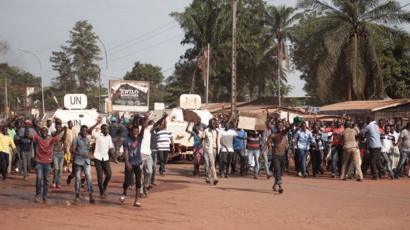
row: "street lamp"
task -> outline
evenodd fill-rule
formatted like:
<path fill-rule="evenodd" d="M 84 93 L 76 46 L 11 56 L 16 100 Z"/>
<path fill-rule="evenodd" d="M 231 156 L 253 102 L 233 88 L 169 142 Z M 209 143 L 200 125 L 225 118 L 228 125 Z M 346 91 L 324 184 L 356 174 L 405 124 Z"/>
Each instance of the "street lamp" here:
<path fill-rule="evenodd" d="M 99 87 L 98 90 L 98 111 L 101 111 L 101 69 L 97 64 L 98 72 Z M 108 58 L 107 51 L 105 45 L 101 39 L 97 36 L 97 38 L 96 39 L 101 43 L 104 50 L 106 66 L 106 69 L 108 69 Z"/>
<path fill-rule="evenodd" d="M 44 95 L 43 79 L 41 75 L 40 76 L 41 82 L 41 86 L 42 102 L 42 111 L 44 117 L 45 112 Z M 27 50 L 19 49 L 19 51 L 32 55 L 37 61 L 39 63 L 40 69 L 41 71 L 42 69 L 42 64 L 40 60 L 36 54 L 32 52 Z"/>

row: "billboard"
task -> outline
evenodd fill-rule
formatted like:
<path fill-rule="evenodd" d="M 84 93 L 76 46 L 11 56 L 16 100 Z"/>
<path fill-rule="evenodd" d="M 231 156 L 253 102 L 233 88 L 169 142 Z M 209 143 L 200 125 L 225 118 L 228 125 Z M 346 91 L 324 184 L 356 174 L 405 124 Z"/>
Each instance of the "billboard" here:
<path fill-rule="evenodd" d="M 119 80 L 109 80 L 109 94 L 111 102 L 112 107 L 112 111 L 122 111 L 141 112 L 145 112 L 149 111 L 149 89 L 150 83 L 146 81 L 141 81 Z"/>
<path fill-rule="evenodd" d="M 25 94 L 26 104 L 28 107 L 31 103 L 31 99 L 30 96 L 35 92 L 35 88 L 33 87 L 26 87 L 26 92 Z"/>

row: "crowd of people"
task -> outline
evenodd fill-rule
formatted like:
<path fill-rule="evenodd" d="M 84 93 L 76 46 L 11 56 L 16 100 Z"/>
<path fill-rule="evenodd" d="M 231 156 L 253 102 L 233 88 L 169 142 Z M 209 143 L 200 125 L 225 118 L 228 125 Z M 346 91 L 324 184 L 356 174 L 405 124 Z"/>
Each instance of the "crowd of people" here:
<path fill-rule="evenodd" d="M 193 125 L 189 124 L 186 130 L 194 139 L 194 175 L 198 175 L 201 162 L 204 161 L 206 181 L 216 185 L 218 181 L 215 167 L 219 165 L 219 175 L 226 178 L 236 173 L 236 166 L 239 165 L 239 176 L 247 176 L 250 172 L 254 179 L 258 179 L 262 168 L 265 176 L 269 179 L 274 174 L 275 180 L 272 190 L 283 193 L 282 174 L 289 171 L 292 161 L 297 176 L 303 177 L 323 175 L 327 170 L 331 176 L 343 180 L 356 177 L 357 181 L 362 181 L 370 169 L 370 176 L 375 180 L 386 177 L 393 179 L 406 175 L 410 177 L 410 170 L 406 172 L 406 168 L 410 155 L 410 122 L 404 127 L 390 121 L 380 120 L 376 122 L 369 118 L 364 122 L 355 122 L 349 119 L 342 119 L 329 122 L 310 122 L 309 126 L 302 120 L 297 120 L 292 123 L 281 119 L 278 114 L 267 117 L 265 129 L 257 131 L 238 128 L 238 118 L 221 115 L 209 121 L 209 125 L 205 127 L 199 123 Z"/>
<path fill-rule="evenodd" d="M 296 118 L 293 123 L 280 119 L 277 114 L 268 115 L 264 130 L 245 130 L 238 127 L 238 117 L 220 114 L 209 120 L 205 126 L 200 120 L 187 124 L 186 131 L 193 140 L 193 176 L 200 176 L 204 173 L 206 183 L 217 186 L 219 177 L 228 178 L 232 175 L 257 179 L 264 175 L 268 180 L 274 175 L 273 191 L 280 193 L 284 192 L 282 176 L 286 173 L 293 173 L 292 166 L 298 177 L 319 176 L 329 171 L 330 176 L 344 180 L 355 177 L 362 182 L 370 167 L 370 176 L 376 180 L 386 177 L 394 179 L 410 174 L 407 166 L 410 158 L 410 121 L 404 127 L 385 120 L 373 121 L 369 118 L 366 122 L 355 122 L 349 119 L 337 120 L 329 123 L 321 122 L 306 122 Z M 81 202 L 80 190 L 84 186 L 88 193 L 90 203 L 95 203 L 93 184 L 92 167 L 95 167 L 100 199 L 107 199 L 112 173 L 110 163 L 124 162 L 123 192 L 119 199 L 124 204 L 130 187 L 135 187 L 134 206 L 141 207 L 140 197 L 148 197 L 149 190 L 154 186 L 158 162 L 161 177 L 166 173 L 166 165 L 169 153 L 174 151 L 173 134 L 167 127 L 167 113 L 157 121 L 151 120 L 149 114 L 135 115 L 131 121 L 114 115 L 105 124 L 100 117 L 92 127 L 82 126 L 77 131 L 70 120 L 65 126 L 60 119 L 48 120 L 44 126 L 35 120 L 14 119 L 1 126 L 0 143 L 0 164 L 3 181 L 12 172 L 22 175 L 23 180 L 27 180 L 31 169 L 36 169 L 35 202 L 47 202 L 50 179 L 53 188 L 61 189 L 63 172 L 68 173 L 67 185 L 75 178 L 74 191 L 75 202 Z M 200 170 L 204 164 L 204 171 Z"/>
<path fill-rule="evenodd" d="M 22 174 L 23 180 L 27 180 L 31 169 L 36 169 L 36 185 L 35 202 L 47 202 L 51 174 L 52 178 L 51 184 L 54 189 L 61 189 L 63 172 L 69 173 L 66 181 L 69 185 L 74 178 L 75 180 L 74 188 L 75 202 L 81 202 L 80 193 L 82 187 L 86 187 L 90 203 L 95 203 L 92 172 L 92 166 L 96 169 L 98 188 L 100 199 L 107 199 L 109 184 L 112 177 L 110 162 L 124 162 L 124 174 L 123 193 L 119 200 L 124 203 L 130 186 L 135 186 L 135 197 L 133 205 L 137 207 L 141 206 L 140 197 L 147 197 L 149 189 L 155 184 L 157 158 L 160 163 L 159 171 L 162 176 L 166 171 L 165 166 L 168 154 L 173 145 L 171 132 L 166 130 L 166 114 L 156 122 L 148 119 L 148 114 L 136 116 L 131 122 L 113 116 L 109 122 L 103 123 L 101 118 L 97 119 L 96 124 L 91 127 L 82 125 L 78 131 L 74 127 L 72 121 L 68 121 L 65 127 L 60 119 L 48 119 L 45 125 L 41 126 L 37 120 L 25 120 L 21 118 L 9 121 L 7 125 L 1 125 L 0 144 L 0 156 L 2 177 L 5 181 L 9 173 Z"/>

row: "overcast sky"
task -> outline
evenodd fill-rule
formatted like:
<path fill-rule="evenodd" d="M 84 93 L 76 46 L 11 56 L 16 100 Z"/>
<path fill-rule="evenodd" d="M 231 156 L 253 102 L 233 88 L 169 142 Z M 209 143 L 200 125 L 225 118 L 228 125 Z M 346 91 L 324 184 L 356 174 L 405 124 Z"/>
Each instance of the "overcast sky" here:
<path fill-rule="evenodd" d="M 10 45 L 10 49 L 6 55 L 0 55 L 0 62 L 5 62 L 44 78 L 45 85 L 49 84 L 51 79 L 56 77 L 57 73 L 52 70 L 49 60 L 52 51 L 57 50 L 69 37 L 69 32 L 77 20 L 88 20 L 93 26 L 95 32 L 105 44 L 108 54 L 108 68 L 105 67 L 105 59 L 101 61 L 103 83 L 107 85 L 109 79 L 122 78 L 126 72 L 130 70 L 136 61 L 157 65 L 162 68 L 164 76 L 168 77 L 172 73 L 174 65 L 187 48 L 179 44 L 183 37 L 183 32 L 175 21 L 168 14 L 173 11 L 181 12 L 190 4 L 191 0 L 0 0 L 0 40 L 4 40 Z M 288 81 L 294 87 L 291 96 L 303 96 L 303 83 L 299 78 L 297 72 L 289 74 Z M 282 4 L 295 5 L 296 0 L 268 0 L 267 2 L 273 4 Z M 38 56 L 41 62 L 41 66 L 32 55 L 21 52 L 20 50 L 28 50 Z M 403 4 L 410 0 L 399 0 Z"/>

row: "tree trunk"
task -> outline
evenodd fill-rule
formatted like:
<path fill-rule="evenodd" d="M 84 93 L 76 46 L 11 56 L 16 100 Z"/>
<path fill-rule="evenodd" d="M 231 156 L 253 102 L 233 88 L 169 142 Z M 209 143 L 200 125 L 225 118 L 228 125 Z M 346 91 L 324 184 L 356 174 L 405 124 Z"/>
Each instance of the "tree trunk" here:
<path fill-rule="evenodd" d="M 281 74 L 282 63 L 281 60 L 281 39 L 277 39 L 278 42 L 277 47 L 277 58 L 278 62 L 277 73 L 277 85 L 278 105 L 280 108 L 281 104 L 281 89 L 280 91 L 281 85 L 281 80 L 280 82 Z"/>
<path fill-rule="evenodd" d="M 358 50 L 358 46 L 357 33 L 355 33 L 353 39 L 354 47 L 353 56 L 353 70 L 352 77 L 353 78 L 349 79 L 348 90 L 348 96 L 347 100 L 350 101 L 352 100 L 355 94 L 354 91 L 355 84 L 357 79 L 357 74 Z"/>
<path fill-rule="evenodd" d="M 196 71 L 197 69 L 195 65 L 192 77 L 190 92 L 190 94 L 193 94 L 195 90 L 196 78 Z"/>

